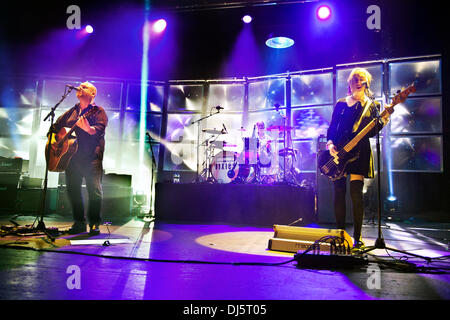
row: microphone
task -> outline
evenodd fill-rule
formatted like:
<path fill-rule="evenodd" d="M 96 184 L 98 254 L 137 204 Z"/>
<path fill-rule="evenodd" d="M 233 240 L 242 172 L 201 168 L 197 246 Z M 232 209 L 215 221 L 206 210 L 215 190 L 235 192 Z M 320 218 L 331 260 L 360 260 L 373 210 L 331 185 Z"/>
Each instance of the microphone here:
<path fill-rule="evenodd" d="M 81 88 L 73 86 L 74 85 L 70 85 L 66 84 L 66 88 L 67 87 L 71 89 L 75 89 L 73 90 L 80 91 L 81 89 Z"/>
<path fill-rule="evenodd" d="M 224 108 L 220 106 L 216 106 L 215 109 L 219 111 L 222 109 L 224 109 Z"/>
<path fill-rule="evenodd" d="M 227 134 L 228 132 L 224 124 L 223 123 L 223 127 L 222 134 Z"/>
<path fill-rule="evenodd" d="M 367 81 L 363 81 L 365 82 L 362 82 L 362 84 L 365 88 L 365 92 L 368 97 L 372 100 L 376 99 L 375 98 L 374 95 L 369 88 L 368 82 Z"/>

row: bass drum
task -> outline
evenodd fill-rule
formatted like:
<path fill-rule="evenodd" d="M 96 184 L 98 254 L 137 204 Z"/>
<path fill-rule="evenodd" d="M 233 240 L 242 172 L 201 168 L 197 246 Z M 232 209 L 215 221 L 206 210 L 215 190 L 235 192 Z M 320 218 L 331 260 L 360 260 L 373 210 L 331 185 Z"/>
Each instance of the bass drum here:
<path fill-rule="evenodd" d="M 237 160 L 238 154 L 234 152 L 230 151 L 222 151 L 215 155 L 211 163 L 210 167 L 210 171 L 213 177 L 217 183 L 229 183 L 235 180 L 238 175 L 239 169 L 239 165 L 237 164 Z"/>

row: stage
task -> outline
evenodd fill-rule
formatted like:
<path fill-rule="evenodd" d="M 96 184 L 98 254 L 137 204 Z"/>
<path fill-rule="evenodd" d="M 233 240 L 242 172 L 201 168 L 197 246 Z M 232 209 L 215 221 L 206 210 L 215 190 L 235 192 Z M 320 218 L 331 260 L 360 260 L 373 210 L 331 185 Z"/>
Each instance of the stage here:
<path fill-rule="evenodd" d="M 194 307 L 201 300 L 263 300 L 270 308 L 270 300 L 446 300 L 450 298 L 450 276 L 448 272 L 448 260 L 435 260 L 429 265 L 423 260 L 409 257 L 408 262 L 427 267 L 419 273 L 398 269 L 393 262 L 403 256 L 382 250 L 371 251 L 368 266 L 339 270 L 300 269 L 291 261 L 293 254 L 267 250 L 268 239 L 273 236 L 273 229 L 242 225 L 202 223 L 193 224 L 160 221 L 148 222 L 132 219 L 124 223 L 101 227 L 101 235 L 90 237 L 87 233 L 75 236 L 59 236 L 53 244 L 45 236 L 21 237 L 9 235 L 1 238 L 0 257 L 0 299 L 18 300 L 192 300 Z M 383 234 L 387 245 L 429 257 L 448 256 L 448 244 L 441 239 L 448 239 L 449 225 L 439 224 L 439 228 L 431 224 L 412 227 L 407 224 L 383 223 Z M 47 227 L 69 228 L 72 223 L 65 218 L 53 216 L 45 219 Z M 364 224 L 363 235 L 367 246 L 373 244 L 377 235 L 377 226 Z M 370 268 L 380 269 L 379 288 L 369 288 Z M 16 217 L 16 222 L 23 226 L 33 222 L 34 217 Z M 447 273 L 438 273 L 436 268 L 447 268 Z M 181 309 L 169 311 L 175 313 L 183 314 Z M 106 240 L 110 241 L 110 246 L 103 246 Z M 75 278 L 76 270 L 79 274 L 78 283 Z M 5 216 L 2 225 L 9 222 Z"/>
<path fill-rule="evenodd" d="M 252 225 L 270 227 L 276 224 L 286 225 L 300 220 L 301 224 L 306 224 L 317 221 L 314 204 L 315 200 L 314 189 L 286 184 L 273 185 L 251 184 L 235 184 L 187 183 L 183 184 L 175 183 L 156 183 L 155 214 L 159 219 L 168 220 L 208 223 L 224 223 Z"/>

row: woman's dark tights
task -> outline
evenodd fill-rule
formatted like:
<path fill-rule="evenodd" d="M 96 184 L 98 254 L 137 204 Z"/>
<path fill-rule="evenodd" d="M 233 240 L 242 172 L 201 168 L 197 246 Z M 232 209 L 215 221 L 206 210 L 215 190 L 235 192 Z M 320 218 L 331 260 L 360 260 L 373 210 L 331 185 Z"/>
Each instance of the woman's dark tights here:
<path fill-rule="evenodd" d="M 353 235 L 355 242 L 360 240 L 361 234 L 362 225 L 364 216 L 364 212 L 363 191 L 364 182 L 360 180 L 354 180 L 350 182 L 350 192 L 352 203 L 353 220 L 354 226 L 354 231 Z M 337 228 L 340 229 L 345 229 L 346 204 L 346 200 L 347 178 L 341 178 L 341 179 L 334 181 L 334 206 Z"/>

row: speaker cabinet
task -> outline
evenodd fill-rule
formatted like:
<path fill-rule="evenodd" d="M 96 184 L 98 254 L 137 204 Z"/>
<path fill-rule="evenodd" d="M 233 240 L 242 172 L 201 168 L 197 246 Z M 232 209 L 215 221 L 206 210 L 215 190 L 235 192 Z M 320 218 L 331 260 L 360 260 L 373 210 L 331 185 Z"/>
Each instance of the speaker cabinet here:
<path fill-rule="evenodd" d="M 318 221 L 320 223 L 332 224 L 336 224 L 336 220 L 334 212 L 334 189 L 333 182 L 326 176 L 321 173 L 319 169 L 319 165 L 317 165 L 317 199 Z M 347 181 L 346 206 L 346 223 L 353 223 L 353 217 L 351 211 L 352 206 L 350 194 L 350 188 L 349 181 Z M 326 138 L 322 136 L 318 139 L 317 150 L 317 155 L 321 151 L 326 150 Z"/>
<path fill-rule="evenodd" d="M 0 210 L 5 212 L 14 211 L 16 208 L 17 199 L 18 187 L 20 177 L 20 173 L 8 173 L 0 173 Z"/>
<path fill-rule="evenodd" d="M 36 214 L 40 213 L 40 210 L 42 201 L 43 189 L 37 188 L 22 188 L 18 190 L 17 204 L 16 208 L 18 213 L 27 213 Z M 57 189 L 53 188 L 48 188 L 46 195 L 46 202 L 44 214 L 47 214 L 55 211 L 56 209 Z"/>

